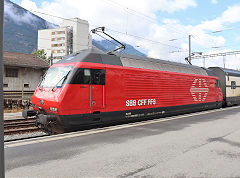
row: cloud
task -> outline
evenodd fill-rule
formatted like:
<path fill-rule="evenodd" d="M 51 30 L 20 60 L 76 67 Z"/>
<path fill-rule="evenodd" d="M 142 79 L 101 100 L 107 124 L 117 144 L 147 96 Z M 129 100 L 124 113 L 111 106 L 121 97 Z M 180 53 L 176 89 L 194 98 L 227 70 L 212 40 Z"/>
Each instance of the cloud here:
<path fill-rule="evenodd" d="M 22 0 L 21 6 L 27 9 L 31 10 L 31 9 L 53 15 L 68 18 L 78 17 L 82 19 L 87 20 L 90 24 L 90 29 L 99 26 L 103 26 L 113 30 L 108 30 L 108 32 L 118 39 L 134 46 L 138 46 L 138 50 L 145 51 L 149 57 L 153 57 L 158 58 L 185 63 L 184 58 L 188 56 L 188 35 L 192 34 L 192 51 L 214 52 L 211 47 L 216 46 L 224 46 L 226 42 L 225 38 L 219 34 L 210 34 L 209 31 L 215 31 L 223 28 L 226 24 L 240 22 L 240 7 L 236 5 L 227 8 L 219 17 L 201 22 L 196 25 L 183 25 L 179 19 L 168 19 L 164 18 L 161 22 L 158 18 L 156 14 L 163 13 L 174 13 L 179 11 L 183 11 L 189 8 L 197 7 L 197 4 L 195 0 L 128 0 L 116 1 L 118 0 L 91 0 L 87 1 L 81 0 L 53 0 L 52 2 L 44 1 L 39 8 L 32 0 Z M 40 14 L 36 14 L 51 22 L 61 23 L 62 19 L 60 19 Z M 195 64 L 202 66 L 202 61 L 197 59 Z M 135 36 L 139 36 L 144 38 L 138 38 L 123 34 L 130 34 Z M 229 65 L 235 67 L 229 59 Z M 221 65 L 221 63 L 214 62 L 213 64 Z M 115 32 L 117 31 L 122 32 L 122 33 Z M 213 3 L 218 1 L 212 1 Z M 209 62 L 207 65 L 211 65 Z"/>
<path fill-rule="evenodd" d="M 32 25 L 33 25 L 33 22 L 36 22 L 37 18 L 33 15 L 27 11 L 18 11 L 15 7 L 14 9 L 13 4 L 9 3 L 6 1 L 5 0 L 4 11 L 4 15 L 9 17 L 17 24 L 26 23 Z"/>
<path fill-rule="evenodd" d="M 190 7 L 196 7 L 197 5 L 194 0 L 140 0 L 136 1 L 122 0 L 120 5 L 118 1 L 109 0 L 105 0 L 101 1 L 97 0 L 84 1 L 70 0 L 66 1 L 62 0 L 56 0 L 52 2 L 44 1 L 41 5 L 37 10 L 39 11 L 57 16 L 63 16 L 67 18 L 78 17 L 82 19 L 88 20 L 90 24 L 90 28 L 94 28 L 96 26 L 105 26 L 109 29 L 114 29 L 114 30 L 123 32 L 126 34 L 133 34 L 133 35 L 151 39 L 157 41 L 161 41 L 162 35 L 151 35 L 151 31 L 154 30 L 154 27 L 157 22 L 156 12 L 165 12 L 172 13 L 178 11 L 184 10 Z M 122 40 L 135 46 L 142 46 L 138 49 L 143 49 L 144 51 L 152 46 L 157 45 L 145 40 L 138 39 L 111 31 L 108 31 L 117 38 Z M 24 8 L 29 9 L 33 9 L 30 7 L 35 7 L 30 0 L 23 0 L 21 4 Z M 63 19 L 59 19 L 48 16 L 37 14 L 41 16 L 51 22 L 60 23 Z M 175 34 L 178 29 L 173 30 L 175 27 L 168 27 L 165 32 L 164 41 L 167 36 L 173 36 L 168 34 L 168 29 Z M 168 21 L 163 22 L 168 24 L 165 26 L 170 26 Z M 160 50 L 166 52 L 165 48 Z M 164 30 L 163 26 L 158 27 Z M 72 10 L 65 10 L 70 9 Z"/>
<path fill-rule="evenodd" d="M 198 27 L 205 30 L 212 30 L 210 31 L 220 30 L 222 29 L 224 24 L 231 23 L 235 23 L 240 22 L 240 6 L 238 5 L 233 5 L 235 6 L 228 7 L 222 14 L 222 15 L 212 20 L 208 20 L 201 23 Z"/>
<path fill-rule="evenodd" d="M 220 18 L 222 22 L 223 23 L 230 22 L 228 23 L 233 23 L 240 22 L 240 6 L 238 5 L 234 5 L 236 6 L 227 7 L 229 8 L 225 11 L 224 12 Z"/>
<path fill-rule="evenodd" d="M 218 0 L 211 0 L 212 5 L 213 4 L 217 4 L 218 2 Z"/>

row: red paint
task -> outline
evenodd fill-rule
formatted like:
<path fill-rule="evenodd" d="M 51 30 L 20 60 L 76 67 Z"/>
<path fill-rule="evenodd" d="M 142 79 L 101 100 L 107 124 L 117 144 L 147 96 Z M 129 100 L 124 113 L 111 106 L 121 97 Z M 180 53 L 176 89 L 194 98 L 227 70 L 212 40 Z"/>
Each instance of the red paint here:
<path fill-rule="evenodd" d="M 57 88 L 53 91 L 50 89 L 45 88 L 41 89 L 37 88 L 32 98 L 32 102 L 38 106 L 43 107 L 46 112 L 50 112 L 49 107 L 58 107 L 58 114 L 63 115 L 83 114 L 92 113 L 96 111 L 105 112 L 139 109 L 174 106 L 195 104 L 202 103 L 221 101 L 223 100 L 221 88 L 215 88 L 215 82 L 218 78 L 217 77 L 196 75 L 162 71 L 118 66 L 100 64 L 96 63 L 82 63 L 76 63 L 56 64 L 51 67 L 66 65 L 74 65 L 75 68 L 83 68 L 106 69 L 106 82 L 105 86 L 101 85 L 88 85 L 66 84 L 61 88 Z M 40 99 L 44 99 L 44 105 L 39 104 Z M 126 106 L 127 101 L 132 102 L 132 106 Z"/>

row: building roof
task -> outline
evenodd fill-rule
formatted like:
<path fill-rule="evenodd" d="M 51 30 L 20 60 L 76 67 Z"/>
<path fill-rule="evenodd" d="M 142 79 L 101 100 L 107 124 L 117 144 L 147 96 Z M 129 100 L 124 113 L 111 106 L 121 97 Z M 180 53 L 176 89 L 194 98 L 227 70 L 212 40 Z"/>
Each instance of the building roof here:
<path fill-rule="evenodd" d="M 32 54 L 28 54 L 13 52 L 4 51 L 3 55 L 4 65 L 12 66 L 23 67 L 41 68 L 48 68 L 49 66 L 49 64 L 40 58 Z"/>

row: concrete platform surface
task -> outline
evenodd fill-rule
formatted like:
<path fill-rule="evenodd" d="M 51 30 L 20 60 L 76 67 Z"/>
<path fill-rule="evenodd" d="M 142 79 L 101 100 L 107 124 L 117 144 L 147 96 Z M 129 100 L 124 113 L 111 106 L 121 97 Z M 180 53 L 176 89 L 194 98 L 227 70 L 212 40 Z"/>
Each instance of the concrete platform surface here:
<path fill-rule="evenodd" d="M 204 112 L 186 116 L 179 116 L 168 119 L 162 119 L 158 121 L 151 121 L 140 124 L 124 125 L 118 128 L 114 127 L 109 129 L 98 131 L 90 131 L 85 134 L 81 132 L 56 136 L 40 139 L 5 144 L 6 177 L 11 177 L 136 177 L 144 176 L 151 177 L 223 177 L 240 177 L 240 106 L 230 108 Z"/>
<path fill-rule="evenodd" d="M 4 118 L 5 120 L 10 119 L 15 119 L 24 118 L 22 116 L 22 112 L 14 112 L 12 113 L 4 113 Z"/>

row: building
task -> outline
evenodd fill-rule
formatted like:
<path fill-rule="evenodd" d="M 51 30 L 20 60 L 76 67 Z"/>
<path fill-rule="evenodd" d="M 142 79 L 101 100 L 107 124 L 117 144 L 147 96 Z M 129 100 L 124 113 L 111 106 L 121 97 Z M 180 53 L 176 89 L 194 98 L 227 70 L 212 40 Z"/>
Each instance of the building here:
<path fill-rule="evenodd" d="M 46 53 L 48 58 L 52 57 L 55 61 L 59 59 L 63 56 L 70 54 L 77 51 L 90 48 L 92 45 L 92 39 L 90 34 L 89 33 L 89 24 L 87 21 L 79 19 L 80 18 L 74 18 L 72 19 L 67 19 L 62 22 L 59 27 L 60 28 L 49 29 L 39 30 L 38 33 L 38 49 L 44 49 Z"/>
<path fill-rule="evenodd" d="M 41 77 L 45 72 L 49 66 L 50 65 L 40 58 L 35 56 L 31 54 L 27 54 L 19 53 L 4 51 L 4 70 L 3 83 L 4 99 L 31 99 L 31 97 L 40 81 Z"/>

